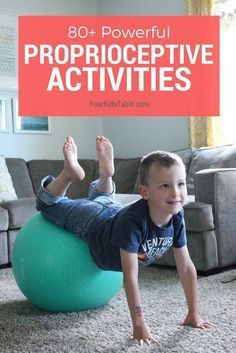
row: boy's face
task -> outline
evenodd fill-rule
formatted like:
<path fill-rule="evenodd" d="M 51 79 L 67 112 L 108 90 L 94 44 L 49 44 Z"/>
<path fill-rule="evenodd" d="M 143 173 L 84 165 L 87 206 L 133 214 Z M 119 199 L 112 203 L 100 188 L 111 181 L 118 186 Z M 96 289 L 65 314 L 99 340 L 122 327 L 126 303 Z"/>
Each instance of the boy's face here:
<path fill-rule="evenodd" d="M 143 185 L 140 186 L 140 193 L 142 197 L 148 201 L 150 215 L 154 215 L 156 219 L 160 218 L 160 222 L 165 219 L 170 219 L 173 215 L 178 213 L 183 206 L 186 201 L 187 196 L 186 179 L 186 174 L 184 166 L 180 165 L 173 166 L 169 168 L 159 167 L 152 165 L 149 172 L 148 184 L 147 186 Z"/>

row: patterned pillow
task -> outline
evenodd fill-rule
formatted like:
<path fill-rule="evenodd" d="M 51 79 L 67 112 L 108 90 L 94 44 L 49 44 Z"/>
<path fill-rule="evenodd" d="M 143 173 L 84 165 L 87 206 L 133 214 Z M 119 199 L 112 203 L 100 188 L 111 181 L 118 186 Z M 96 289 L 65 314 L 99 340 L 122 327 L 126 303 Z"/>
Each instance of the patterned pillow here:
<path fill-rule="evenodd" d="M 4 156 L 0 155 L 0 204 L 4 202 L 17 199 L 17 196 L 14 189 L 11 177 L 9 173 L 6 165 Z"/>

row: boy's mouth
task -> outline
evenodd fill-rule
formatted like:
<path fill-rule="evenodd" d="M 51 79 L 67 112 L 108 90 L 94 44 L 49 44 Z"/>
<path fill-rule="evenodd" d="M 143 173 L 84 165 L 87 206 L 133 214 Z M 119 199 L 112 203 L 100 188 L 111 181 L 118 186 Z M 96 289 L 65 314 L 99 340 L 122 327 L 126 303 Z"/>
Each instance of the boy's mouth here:
<path fill-rule="evenodd" d="M 182 204 L 181 200 L 176 200 L 178 201 L 167 201 L 167 203 L 171 205 L 175 205 Z"/>

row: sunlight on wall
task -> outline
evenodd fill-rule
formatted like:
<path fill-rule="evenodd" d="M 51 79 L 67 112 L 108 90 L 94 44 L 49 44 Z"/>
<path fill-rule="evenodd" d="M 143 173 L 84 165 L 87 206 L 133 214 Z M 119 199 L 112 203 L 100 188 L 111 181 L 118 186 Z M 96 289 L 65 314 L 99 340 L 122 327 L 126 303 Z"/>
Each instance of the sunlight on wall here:
<path fill-rule="evenodd" d="M 235 42 L 236 34 L 236 0 L 227 0 L 219 5 L 218 11 L 221 18 L 220 31 L 220 98 L 220 109 L 222 121 L 222 129 L 227 143 L 236 143 L 236 93 L 235 89 L 236 67 L 235 65 L 236 61 L 236 46 Z"/>

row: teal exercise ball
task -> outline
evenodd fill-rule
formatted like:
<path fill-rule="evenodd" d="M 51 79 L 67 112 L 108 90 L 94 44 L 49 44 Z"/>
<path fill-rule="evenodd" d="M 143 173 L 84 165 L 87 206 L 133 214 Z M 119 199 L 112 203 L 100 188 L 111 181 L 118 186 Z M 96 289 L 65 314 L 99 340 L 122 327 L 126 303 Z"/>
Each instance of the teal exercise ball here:
<path fill-rule="evenodd" d="M 14 244 L 12 259 L 12 268 L 15 279 L 22 293 L 34 304 L 43 310 L 55 312 L 66 312 L 93 309 L 105 304 L 118 292 L 122 285 L 123 280 L 123 276 L 121 272 L 106 271 L 99 269 L 93 260 L 90 254 L 87 243 L 82 240 L 73 234 L 59 227 L 46 219 L 39 213 L 31 218 L 22 228 L 18 234 Z"/>

